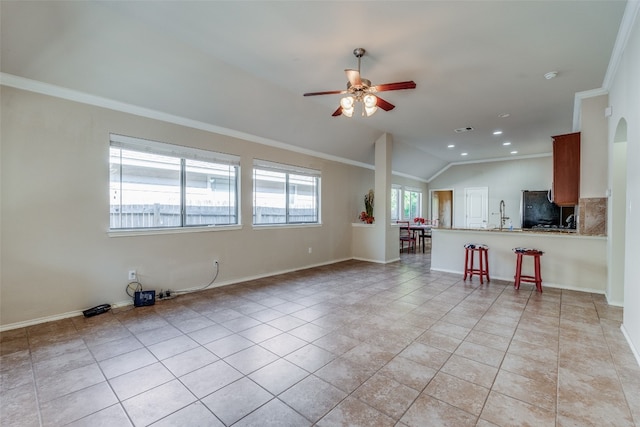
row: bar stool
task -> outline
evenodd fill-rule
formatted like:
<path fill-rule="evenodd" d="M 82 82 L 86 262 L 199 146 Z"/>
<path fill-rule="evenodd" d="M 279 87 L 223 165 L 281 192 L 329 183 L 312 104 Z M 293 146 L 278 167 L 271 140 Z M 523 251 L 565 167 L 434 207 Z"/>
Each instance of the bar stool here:
<path fill-rule="evenodd" d="M 521 282 L 535 283 L 536 287 L 536 290 L 542 293 L 542 282 L 540 270 L 540 258 L 543 254 L 543 252 L 537 249 L 521 248 L 514 248 L 513 250 L 516 254 L 517 257 L 514 288 L 519 289 Z M 534 259 L 534 276 L 521 274 L 522 266 L 523 256 L 532 256 Z"/>
<path fill-rule="evenodd" d="M 464 244 L 465 252 L 465 259 L 464 276 L 463 280 L 467 280 L 467 275 L 471 279 L 474 274 L 479 275 L 481 284 L 483 284 L 483 277 L 486 276 L 487 281 L 490 282 L 488 263 L 488 246 L 481 244 Z M 479 263 L 479 267 L 475 269 L 475 253 L 478 252 Z"/>

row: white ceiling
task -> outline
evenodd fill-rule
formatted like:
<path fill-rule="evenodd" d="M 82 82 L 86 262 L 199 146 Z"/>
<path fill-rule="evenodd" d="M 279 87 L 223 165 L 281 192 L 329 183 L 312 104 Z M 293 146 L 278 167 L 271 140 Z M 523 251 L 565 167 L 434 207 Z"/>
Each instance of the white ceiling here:
<path fill-rule="evenodd" d="M 36 80 L 206 123 L 354 162 L 374 164 L 373 142 L 385 131 L 394 138 L 393 171 L 427 180 L 450 163 L 512 157 L 547 153 L 551 151 L 550 136 L 573 131 L 574 94 L 602 87 L 626 1 L 353 1 L 295 1 L 107 2 L 1 1 L 1 72 Z M 368 50 L 362 61 L 362 75 L 376 84 L 415 80 L 417 89 L 381 93 L 383 98 L 397 106 L 390 112 L 379 111 L 371 117 L 331 117 L 339 102 L 339 95 L 303 97 L 304 92 L 344 89 L 347 84 L 343 69 L 358 67 L 352 52 L 358 46 Z M 542 76 L 549 71 L 558 71 L 558 77 L 548 81 Z M 455 133 L 454 128 L 473 127 L 473 132 Z M 491 134 L 496 129 L 504 130 L 501 136 Z M 510 113 L 509 118 L 498 118 L 500 113 Z"/>

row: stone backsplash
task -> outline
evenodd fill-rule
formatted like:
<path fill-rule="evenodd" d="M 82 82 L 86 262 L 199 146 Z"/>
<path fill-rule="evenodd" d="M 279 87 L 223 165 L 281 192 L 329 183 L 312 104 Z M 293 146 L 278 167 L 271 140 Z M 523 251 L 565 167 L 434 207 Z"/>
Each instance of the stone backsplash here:
<path fill-rule="evenodd" d="M 607 225 L 607 197 L 603 198 L 581 198 L 579 201 L 579 210 L 578 233 L 582 235 L 589 235 L 602 236 L 606 235 Z"/>

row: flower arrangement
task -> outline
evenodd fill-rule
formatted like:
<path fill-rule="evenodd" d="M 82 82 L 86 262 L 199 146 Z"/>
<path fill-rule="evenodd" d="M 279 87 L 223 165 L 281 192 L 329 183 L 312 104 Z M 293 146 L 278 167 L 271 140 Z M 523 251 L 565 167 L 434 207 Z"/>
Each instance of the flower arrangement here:
<path fill-rule="evenodd" d="M 372 224 L 374 221 L 373 211 L 374 203 L 374 192 L 371 188 L 365 196 L 364 195 L 365 211 L 360 212 L 360 220 L 368 224 Z"/>
<path fill-rule="evenodd" d="M 414 218 L 414 223 L 419 224 L 423 224 L 425 223 L 425 219 L 421 217 L 418 217 Z"/>
<path fill-rule="evenodd" d="M 362 211 L 360 214 L 360 220 L 368 224 L 373 224 L 375 218 L 372 216 L 367 215 L 365 211 Z"/>

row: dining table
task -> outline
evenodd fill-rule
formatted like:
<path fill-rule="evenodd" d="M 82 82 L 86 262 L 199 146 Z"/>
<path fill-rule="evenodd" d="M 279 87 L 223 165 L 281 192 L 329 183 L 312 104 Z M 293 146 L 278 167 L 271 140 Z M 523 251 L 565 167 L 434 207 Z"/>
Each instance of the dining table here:
<path fill-rule="evenodd" d="M 409 225 L 410 230 L 417 232 L 419 232 L 419 240 L 422 247 L 422 252 L 425 253 L 425 238 L 430 238 L 431 234 L 432 224 L 423 224 L 415 223 Z"/>

